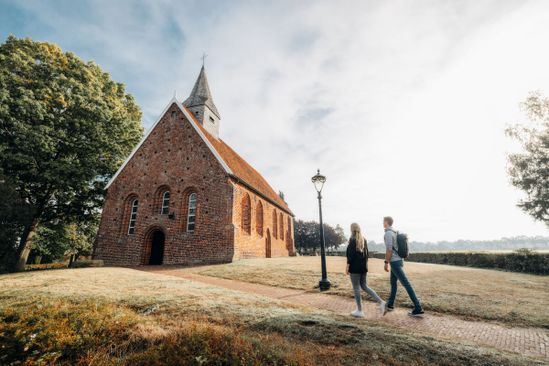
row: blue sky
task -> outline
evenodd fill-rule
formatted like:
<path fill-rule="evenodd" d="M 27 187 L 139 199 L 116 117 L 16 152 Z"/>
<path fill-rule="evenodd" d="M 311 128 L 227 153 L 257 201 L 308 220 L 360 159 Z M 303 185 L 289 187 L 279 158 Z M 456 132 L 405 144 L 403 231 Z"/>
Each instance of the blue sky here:
<path fill-rule="evenodd" d="M 221 137 L 263 173 L 275 189 L 284 191 L 290 205 L 299 218 L 316 219 L 316 199 L 310 179 L 318 167 L 328 176 L 324 197 L 326 221 L 346 227 L 353 221 L 361 223 L 370 239 L 381 240 L 380 222 L 383 215 L 394 215 L 397 226 L 416 240 L 489 239 L 515 235 L 548 235 L 547 228 L 531 219 L 514 206 L 522 194 L 510 186 L 505 171 L 507 153 L 517 148 L 504 134 L 506 125 L 526 121 L 518 105 L 533 90 L 549 91 L 549 24 L 549 1 L 276 1 L 16 1 L 0 0 L 0 37 L 5 38 L 8 34 L 53 42 L 87 60 L 94 60 L 134 95 L 144 112 L 143 126 L 149 128 L 175 92 L 180 100 L 187 96 L 198 73 L 202 53 L 207 52 L 206 67 L 214 99 L 221 115 Z"/>

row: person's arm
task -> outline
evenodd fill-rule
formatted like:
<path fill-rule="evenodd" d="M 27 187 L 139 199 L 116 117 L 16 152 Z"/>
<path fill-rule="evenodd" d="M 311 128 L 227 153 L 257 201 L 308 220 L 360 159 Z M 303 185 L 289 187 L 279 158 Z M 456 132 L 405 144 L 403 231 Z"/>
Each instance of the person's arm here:
<path fill-rule="evenodd" d="M 386 249 L 385 258 L 384 270 L 389 273 L 389 263 L 392 256 L 393 246 L 393 239 L 392 234 L 390 231 L 386 231 L 384 236 L 384 240 Z"/>
<path fill-rule="evenodd" d="M 346 275 L 349 275 L 349 272 L 350 264 L 353 258 L 354 254 L 353 248 L 351 244 L 351 241 L 349 241 L 346 252 L 347 260 L 346 271 Z"/>

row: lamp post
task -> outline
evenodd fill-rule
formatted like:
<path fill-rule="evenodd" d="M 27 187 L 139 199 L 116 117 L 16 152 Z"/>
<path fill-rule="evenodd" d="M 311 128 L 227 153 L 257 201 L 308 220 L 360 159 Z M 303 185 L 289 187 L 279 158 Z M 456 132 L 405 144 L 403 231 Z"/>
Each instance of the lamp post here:
<path fill-rule="evenodd" d="M 321 201 L 322 197 L 321 192 L 324 184 L 326 180 L 325 176 L 321 175 L 319 170 L 317 170 L 317 174 L 312 177 L 312 181 L 318 194 L 319 209 L 320 233 L 321 260 L 322 273 L 322 277 L 319 284 L 320 291 L 325 291 L 330 289 L 331 284 L 327 277 L 325 247 L 324 232 L 322 214 L 322 210 Z"/>

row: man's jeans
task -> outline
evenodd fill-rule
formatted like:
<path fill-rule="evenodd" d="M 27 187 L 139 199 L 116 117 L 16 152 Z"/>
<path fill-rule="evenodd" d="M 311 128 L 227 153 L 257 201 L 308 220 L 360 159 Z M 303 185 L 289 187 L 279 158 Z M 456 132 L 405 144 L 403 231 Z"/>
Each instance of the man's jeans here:
<path fill-rule="evenodd" d="M 388 307 L 393 307 L 397 292 L 397 281 L 400 281 L 406 290 L 410 298 L 414 305 L 416 310 L 421 310 L 421 305 L 410 283 L 407 278 L 403 268 L 403 261 L 401 260 L 390 262 L 391 270 L 391 274 L 390 278 L 391 288 L 390 296 L 387 302 Z"/>

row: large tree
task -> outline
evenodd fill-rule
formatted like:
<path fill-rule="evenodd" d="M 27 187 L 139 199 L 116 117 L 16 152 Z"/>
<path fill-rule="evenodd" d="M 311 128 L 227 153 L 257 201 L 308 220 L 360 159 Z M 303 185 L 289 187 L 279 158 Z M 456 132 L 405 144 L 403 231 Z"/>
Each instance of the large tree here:
<path fill-rule="evenodd" d="M 63 52 L 57 45 L 9 36 L 4 44 L 0 45 L 0 155 L 0 167 L 13 183 L 23 200 L 34 207 L 34 215 L 22 234 L 17 247 L 17 269 L 23 269 L 31 248 L 32 238 L 39 224 L 56 220 L 63 221 L 85 220 L 96 215 L 104 197 L 104 186 L 121 162 L 130 152 L 142 136 L 141 113 L 132 96 L 126 93 L 123 84 L 115 82 L 93 62 L 85 62 L 70 52 Z"/>
<path fill-rule="evenodd" d="M 510 154 L 508 171 L 511 179 L 511 183 L 525 192 L 527 196 L 519 202 L 518 206 L 533 217 L 549 226 L 549 99 L 538 92 L 530 94 L 522 106 L 531 122 L 526 125 L 519 125 L 508 128 L 506 132 L 521 144 L 522 152 Z"/>
<path fill-rule="evenodd" d="M 302 254 L 305 253 L 315 253 L 320 247 L 320 236 L 319 223 L 314 221 L 310 221 L 296 220 L 294 224 L 294 240 L 297 251 Z M 324 236 L 326 249 L 336 249 L 341 244 L 345 242 L 346 238 L 342 228 L 337 224 L 335 228 L 325 223 L 323 224 L 324 230 Z"/>

